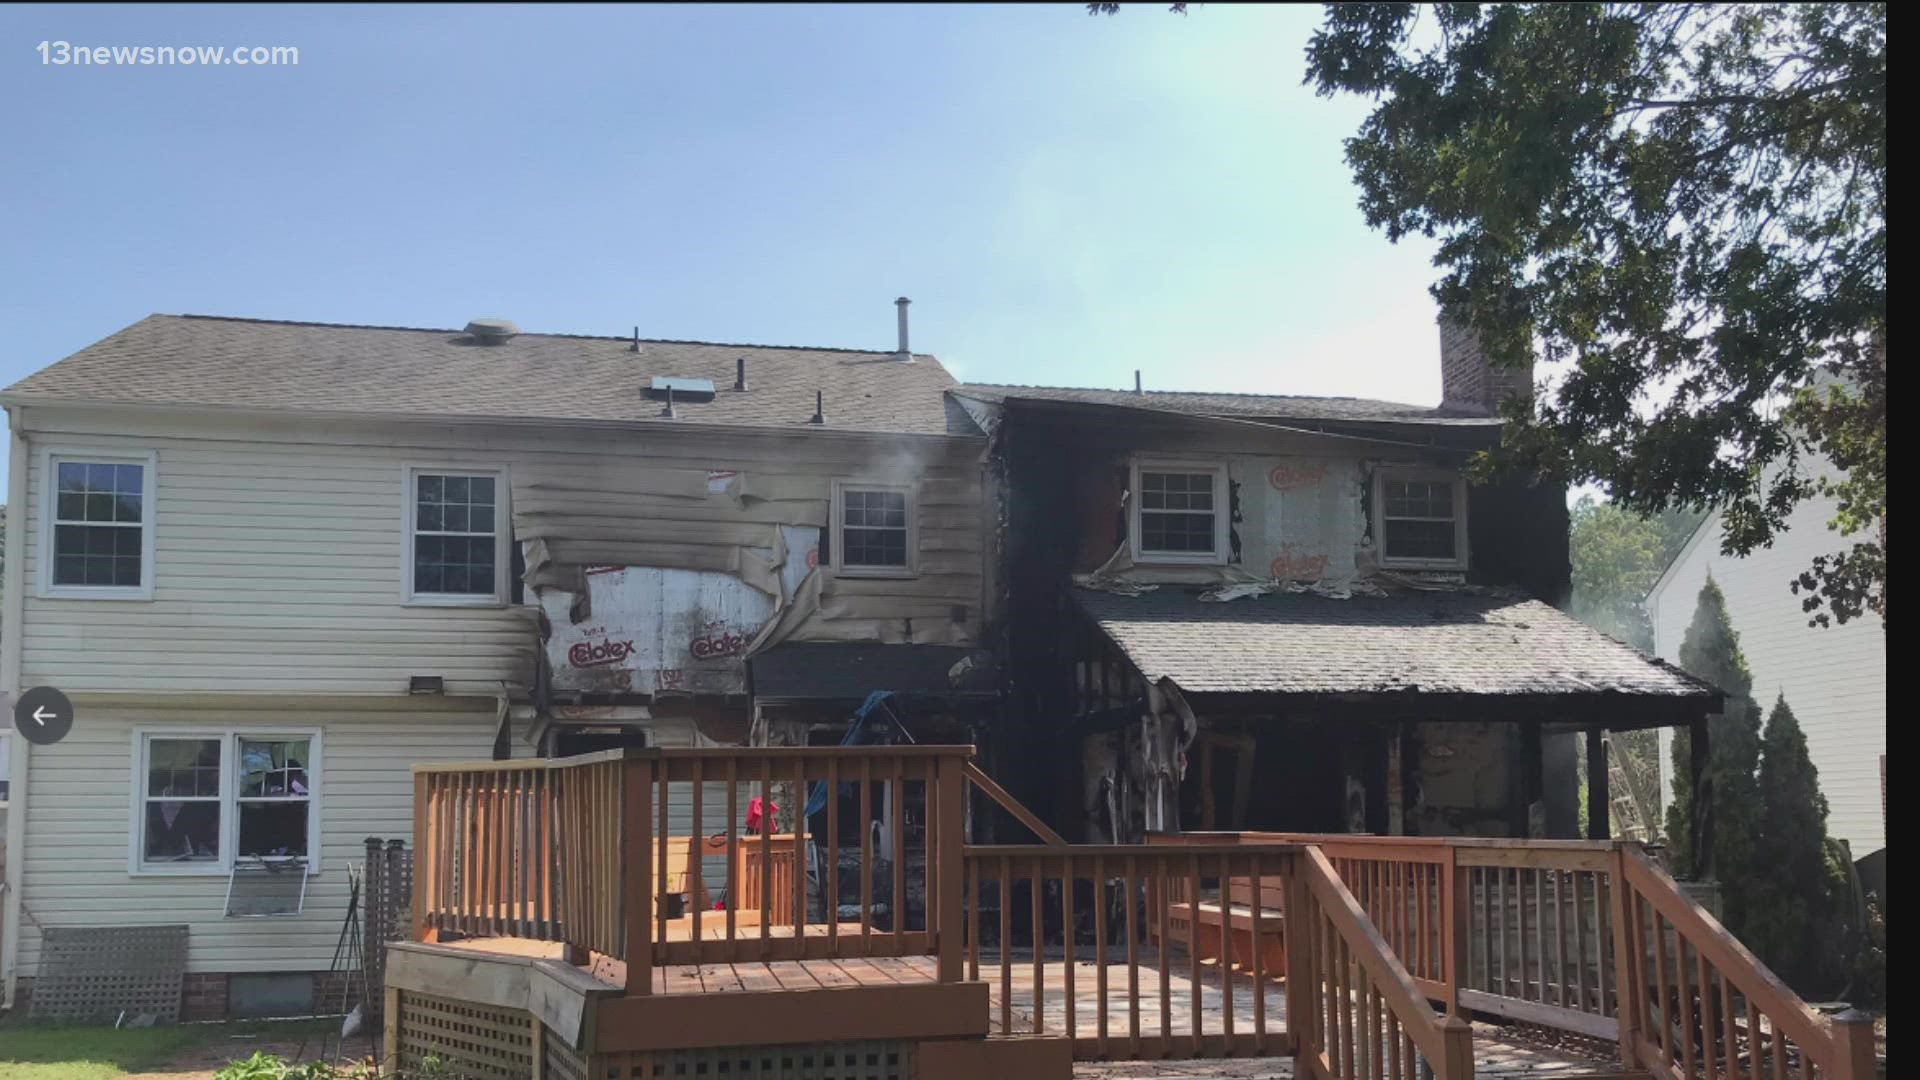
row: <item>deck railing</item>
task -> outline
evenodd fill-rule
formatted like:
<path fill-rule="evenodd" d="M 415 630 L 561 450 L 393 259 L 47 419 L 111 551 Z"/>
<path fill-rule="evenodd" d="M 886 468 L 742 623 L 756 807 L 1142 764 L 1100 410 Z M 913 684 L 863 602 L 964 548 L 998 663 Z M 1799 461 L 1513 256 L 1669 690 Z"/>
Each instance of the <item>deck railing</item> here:
<path fill-rule="evenodd" d="M 445 935 L 517 937 L 561 943 L 576 962 L 622 965 L 628 994 L 651 994 L 656 966 L 700 962 L 774 961 L 843 956 L 934 956 L 942 982 L 961 978 L 961 885 L 968 747 L 744 748 L 605 752 L 572 758 L 416 768 L 416 934 L 425 941 Z M 789 822 L 817 784 L 826 790 L 824 910 L 817 919 L 809 906 L 810 849 L 804 828 L 776 832 L 776 804 Z M 676 836 L 695 839 L 682 845 L 688 876 L 707 876 L 716 860 L 725 886 L 718 911 L 696 902 L 680 913 L 656 885 L 672 877 Z M 858 864 L 853 888 L 840 889 L 843 804 L 851 800 Z M 756 796 L 763 810 L 753 830 L 744 827 Z M 923 897 L 912 896 L 910 884 L 926 883 Z"/>
<path fill-rule="evenodd" d="M 1298 843 L 1322 852 L 1423 995 L 1455 1013 L 1484 1013 L 1619 1043 L 1621 1060 L 1672 1080 L 1783 1080 L 1787 1076 L 1869 1080 L 1874 1074 L 1871 1024 L 1818 1016 L 1665 874 L 1635 842 L 1392 837 L 1242 832 L 1149 837 L 1158 844 Z"/>
<path fill-rule="evenodd" d="M 1301 851 L 1295 845 L 1162 847 L 1043 844 L 971 846 L 966 851 L 967 891 L 974 920 L 967 941 L 967 977 L 986 980 L 994 997 L 995 1029 L 1000 1034 L 1068 1035 L 1081 1059 L 1238 1056 L 1291 1053 L 1294 1045 L 1285 1020 L 1284 970 L 1259 951 L 1204 956 L 1201 949 L 1170 950 L 1171 896 L 1199 890 L 1202 881 L 1251 887 L 1291 880 Z M 1278 929 L 1281 911 L 1254 909 L 1255 932 L 1264 916 Z"/>
<path fill-rule="evenodd" d="M 1319 848 L 1306 847 L 1300 861 L 1300 883 L 1287 945 L 1294 1030 L 1314 1075 L 1342 1080 L 1414 1080 L 1427 1075 L 1439 1080 L 1465 1080 L 1473 1075 L 1471 1028 L 1462 1017 L 1437 1015 L 1374 921 Z"/>

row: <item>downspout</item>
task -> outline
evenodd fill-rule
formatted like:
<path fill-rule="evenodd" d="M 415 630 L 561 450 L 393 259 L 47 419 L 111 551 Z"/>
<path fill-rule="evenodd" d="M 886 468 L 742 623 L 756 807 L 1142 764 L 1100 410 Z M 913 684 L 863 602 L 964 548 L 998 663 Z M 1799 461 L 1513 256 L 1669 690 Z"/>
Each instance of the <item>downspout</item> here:
<path fill-rule="evenodd" d="M 0 603 L 0 693 L 10 705 L 20 692 L 24 598 L 24 551 L 26 542 L 28 473 L 31 466 L 29 442 L 23 433 L 26 408 L 7 406 L 10 446 L 8 513 L 11 520 L 4 542 L 4 599 Z M 4 889 L 0 889 L 0 1007 L 9 1008 L 13 1005 L 21 912 L 21 893 L 25 856 L 24 832 L 27 811 L 30 746 L 24 739 L 9 739 L 12 746 Z"/>

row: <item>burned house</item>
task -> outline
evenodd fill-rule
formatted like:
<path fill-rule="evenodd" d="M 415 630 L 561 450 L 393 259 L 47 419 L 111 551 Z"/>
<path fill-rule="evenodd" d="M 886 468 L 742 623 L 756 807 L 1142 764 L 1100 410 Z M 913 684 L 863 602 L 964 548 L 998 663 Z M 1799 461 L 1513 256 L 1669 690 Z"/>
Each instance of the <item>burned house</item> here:
<path fill-rule="evenodd" d="M 1578 831 L 1577 739 L 1587 740 L 1598 835 L 1606 835 L 1605 730 L 1702 724 L 1719 706 L 1713 688 L 1582 625 L 1558 609 L 1569 591 L 1568 516 L 1563 488 L 1514 480 L 1483 484 L 1469 478 L 1468 460 L 1500 439 L 1496 396 L 1525 382 L 1489 368 L 1465 334 L 1443 333 L 1444 404 L 1434 409 L 1355 399 L 969 385 L 952 392 L 992 437 L 1004 566 L 1009 727 L 1027 771 L 1001 777 L 1072 837 L 1125 841 L 1153 831 L 1221 829 L 1570 838 Z"/>
<path fill-rule="evenodd" d="M 53 745 L 7 747 L 6 890 L 0 890 L 0 985 L 23 992 L 44 973 L 48 933 L 79 926 L 179 927 L 194 1016 L 222 1015 L 230 993 L 305 1010 L 329 967 L 350 888 L 348 869 L 368 836 L 410 836 L 414 764 L 561 755 L 610 747 L 702 747 L 840 741 L 867 694 L 887 691 L 896 722 L 879 736 L 963 743 L 996 709 L 994 662 L 980 647 L 991 571 L 985 552 L 984 435 L 945 394 L 956 382 L 933 357 L 909 350 L 902 300 L 896 349 L 826 349 L 525 333 L 501 319 L 477 319 L 455 330 L 156 315 L 125 328 L 5 390 L 14 461 L 6 562 L 5 693 L 45 684 L 65 691 L 78 712 L 70 735 Z M 296 884 L 267 918 L 239 917 L 230 899 L 263 867 Z"/>

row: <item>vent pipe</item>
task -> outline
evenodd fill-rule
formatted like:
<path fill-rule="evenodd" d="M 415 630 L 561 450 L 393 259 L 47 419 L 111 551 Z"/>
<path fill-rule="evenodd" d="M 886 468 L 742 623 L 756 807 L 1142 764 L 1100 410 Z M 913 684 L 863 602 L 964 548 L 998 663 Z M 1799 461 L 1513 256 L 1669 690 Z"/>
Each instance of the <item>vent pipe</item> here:
<path fill-rule="evenodd" d="M 898 334 L 898 345 L 894 359 L 901 361 L 911 361 L 912 357 L 909 341 L 909 318 L 908 311 L 911 300 L 903 296 L 896 299 Z"/>
<path fill-rule="evenodd" d="M 816 390 L 816 411 L 808 422 L 815 425 L 824 425 L 823 398 L 823 391 Z"/>
<path fill-rule="evenodd" d="M 664 418 L 676 418 L 676 414 L 674 402 L 674 392 L 673 388 L 670 384 L 666 389 L 665 406 L 659 415 Z"/>
<path fill-rule="evenodd" d="M 1137 394 L 1143 394 L 1143 389 L 1141 375 L 1141 371 L 1137 368 L 1134 373 L 1135 377 L 1135 383 L 1134 392 Z"/>
<path fill-rule="evenodd" d="M 747 373 L 747 359 L 742 356 L 737 359 L 737 372 L 734 390 L 743 392 L 749 389 Z"/>

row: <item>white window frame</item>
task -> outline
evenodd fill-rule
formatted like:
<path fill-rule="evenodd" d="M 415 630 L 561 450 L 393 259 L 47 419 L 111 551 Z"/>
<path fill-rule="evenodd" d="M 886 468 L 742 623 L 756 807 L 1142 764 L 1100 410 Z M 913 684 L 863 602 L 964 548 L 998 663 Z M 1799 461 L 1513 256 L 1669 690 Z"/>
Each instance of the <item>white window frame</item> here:
<path fill-rule="evenodd" d="M 916 485 L 898 478 L 870 479 L 848 477 L 835 479 L 831 486 L 831 511 L 830 518 L 832 558 L 831 564 L 834 576 L 849 578 L 912 578 L 918 576 L 920 532 Z M 845 521 L 845 493 L 874 491 L 901 494 L 905 496 L 906 536 L 906 565 L 898 567 L 853 565 L 846 564 Z"/>
<path fill-rule="evenodd" d="M 1227 468 L 1224 462 L 1173 458 L 1138 458 L 1132 461 L 1129 494 L 1129 540 L 1134 563 L 1180 565 L 1224 565 L 1229 561 L 1231 514 Z M 1142 475 L 1150 472 L 1208 474 L 1212 475 L 1215 533 L 1212 553 L 1149 551 L 1143 547 L 1142 509 Z"/>
<path fill-rule="evenodd" d="M 505 467 L 481 467 L 446 464 L 409 464 L 404 468 L 402 488 L 403 546 L 400 573 L 402 603 L 411 606 L 442 607 L 504 607 L 509 596 L 511 520 L 508 474 Z M 418 478 L 423 475 L 490 477 L 495 481 L 495 580 L 492 594 L 417 593 L 414 589 L 416 504 Z"/>
<path fill-rule="evenodd" d="M 243 726 L 220 728 L 139 726 L 132 733 L 132 777 L 130 782 L 128 872 L 132 876 L 226 876 L 231 874 L 236 861 L 239 838 L 239 743 L 241 739 L 280 741 L 304 739 L 309 741 L 307 871 L 309 877 L 321 873 L 324 745 L 320 729 Z M 213 861 L 145 863 L 143 856 L 148 778 L 146 746 L 154 739 L 216 739 L 220 741 L 220 857 Z"/>
<path fill-rule="evenodd" d="M 1467 570 L 1469 564 L 1466 480 L 1459 472 L 1450 470 L 1400 467 L 1380 467 L 1375 469 L 1372 499 L 1375 546 L 1380 567 L 1396 569 Z M 1455 529 L 1455 557 L 1450 559 L 1433 559 L 1398 557 L 1390 558 L 1387 554 L 1388 519 L 1385 513 L 1385 485 L 1390 480 L 1425 482 L 1445 481 L 1451 485 L 1453 518 Z"/>
<path fill-rule="evenodd" d="M 37 595 L 43 599 L 152 600 L 156 571 L 155 562 L 157 453 L 152 450 L 112 450 L 54 446 L 42 449 L 39 464 L 41 482 L 38 539 Z M 141 541 L 142 580 L 139 586 L 83 585 L 56 585 L 54 578 L 54 550 L 58 492 L 57 465 L 62 462 L 143 466 Z"/>

